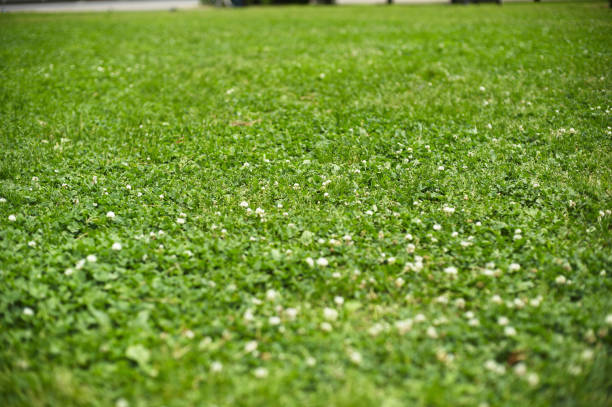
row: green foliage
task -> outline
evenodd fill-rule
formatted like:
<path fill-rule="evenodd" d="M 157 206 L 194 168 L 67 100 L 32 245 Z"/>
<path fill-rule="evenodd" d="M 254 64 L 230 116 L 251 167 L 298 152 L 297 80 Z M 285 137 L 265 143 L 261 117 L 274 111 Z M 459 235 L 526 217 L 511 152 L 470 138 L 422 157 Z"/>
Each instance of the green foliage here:
<path fill-rule="evenodd" d="M 33 15 L 0 15 L 0 346 L 0 406 L 189 406 L 193 405 L 434 406 L 610 405 L 612 297 L 610 234 L 612 180 L 610 78 L 612 25 L 606 2 L 465 7 L 436 6 L 396 7 L 272 8 L 178 12 Z"/>

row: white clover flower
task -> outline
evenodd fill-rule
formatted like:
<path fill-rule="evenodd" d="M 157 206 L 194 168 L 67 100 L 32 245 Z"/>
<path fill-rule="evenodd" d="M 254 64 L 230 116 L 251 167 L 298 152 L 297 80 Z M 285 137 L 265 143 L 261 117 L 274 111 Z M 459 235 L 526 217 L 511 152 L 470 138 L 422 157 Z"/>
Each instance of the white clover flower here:
<path fill-rule="evenodd" d="M 450 266 L 444 269 L 444 271 L 445 273 L 450 275 L 452 276 L 456 276 L 458 273 L 458 271 L 456 267 Z"/>
<path fill-rule="evenodd" d="M 405 283 L 405 281 L 402 277 L 398 277 L 395 281 L 394 283 L 397 288 L 401 288 Z"/>
<path fill-rule="evenodd" d="M 284 310 L 284 314 L 288 319 L 293 320 L 297 317 L 298 311 L 296 308 L 286 308 L 288 309 Z"/>
<path fill-rule="evenodd" d="M 120 244 L 122 243 L 117 242 L 113 243 L 113 244 L 111 248 L 113 250 L 118 251 L 122 250 L 122 245 Z"/>
<path fill-rule="evenodd" d="M 31 316 L 34 315 L 34 311 L 30 308 L 29 307 L 25 307 L 23 310 L 23 314 L 27 316 Z"/>
<path fill-rule="evenodd" d="M 326 307 L 323 311 L 323 318 L 329 321 L 335 321 L 338 317 L 338 311 L 332 308 Z"/>
<path fill-rule="evenodd" d="M 450 207 L 446 206 L 442 208 L 444 209 L 443 210 L 446 214 L 450 214 L 449 215 L 454 213 L 455 212 L 455 208 L 454 207 Z"/>
<path fill-rule="evenodd" d="M 416 246 L 414 244 L 410 243 L 406 246 L 406 251 L 409 253 L 414 253 L 414 252 L 416 248 Z"/>
<path fill-rule="evenodd" d="M 250 341 L 245 344 L 245 348 L 244 349 L 246 353 L 251 353 L 257 350 L 258 346 L 258 342 L 254 340 L 252 341 Z"/>
<path fill-rule="evenodd" d="M 15 222 L 17 219 L 15 215 L 13 214 L 12 214 L 8 216 L 8 220 L 12 222 Z"/>
<path fill-rule="evenodd" d="M 316 264 L 321 267 L 325 267 L 329 264 L 328 260 L 323 257 L 317 259 Z"/>
<path fill-rule="evenodd" d="M 612 326 L 612 314 L 608 314 L 605 319 L 605 323 L 608 325 Z"/>
<path fill-rule="evenodd" d="M 521 268 L 520 264 L 515 263 L 511 263 L 508 268 L 510 272 L 511 271 L 512 272 L 520 270 Z"/>
<path fill-rule="evenodd" d="M 176 222 L 179 224 L 185 224 L 186 221 L 185 218 L 180 218 L 180 217 L 176 219 Z"/>
<path fill-rule="evenodd" d="M 436 329 L 432 326 L 429 326 L 426 331 L 426 335 L 431 338 L 434 339 L 438 338 L 438 334 Z"/>
<path fill-rule="evenodd" d="M 410 319 L 404 319 L 406 320 L 395 321 L 395 326 L 400 334 L 403 335 L 410 331 L 412 329 L 413 321 Z"/>
<path fill-rule="evenodd" d="M 525 305 L 524 301 L 519 298 L 515 298 L 513 302 L 516 307 L 520 309 L 521 307 L 522 309 Z"/>
<path fill-rule="evenodd" d="M 378 323 L 377 323 L 373 325 L 368 329 L 368 333 L 372 336 L 376 336 L 381 333 L 384 329 L 384 327 L 382 324 Z"/>
<path fill-rule="evenodd" d="M 515 365 L 513 370 L 517 376 L 523 376 L 527 373 L 527 369 L 525 364 L 523 363 L 519 363 Z"/>
<path fill-rule="evenodd" d="M 351 362 L 357 365 L 361 364 L 362 362 L 362 357 L 360 353 L 356 351 L 351 351 L 349 355 L 349 358 Z"/>
<path fill-rule="evenodd" d="M 90 256 L 89 254 L 86 258 L 87 261 L 93 263 L 97 261 L 97 256 L 92 254 Z"/>
<path fill-rule="evenodd" d="M 342 277 L 342 274 L 341 273 L 336 271 L 337 272 L 333 272 L 332 275 L 332 277 L 338 279 Z"/>
<path fill-rule="evenodd" d="M 2 197 L 0 197 L 0 203 L 5 203 L 7 202 L 6 198 Z"/>
<path fill-rule="evenodd" d="M 442 229 L 441 225 L 437 224 L 434 224 L 433 227 L 434 230 L 438 231 Z"/>
<path fill-rule="evenodd" d="M 343 236 L 343 240 L 346 242 L 348 242 L 352 241 L 352 237 L 349 235 L 347 234 Z"/>
<path fill-rule="evenodd" d="M 479 89 L 481 92 L 485 92 L 486 88 L 484 86 L 480 86 Z"/>
<path fill-rule="evenodd" d="M 29 247 L 36 247 L 37 243 L 34 241 L 29 241 L 28 244 Z"/>
<path fill-rule="evenodd" d="M 74 269 L 70 268 L 67 268 L 64 273 L 67 277 L 68 276 L 74 273 Z"/>
<path fill-rule="evenodd" d="M 417 323 L 426 321 L 426 318 L 424 314 L 417 314 L 414 318 L 414 322 L 418 322 Z"/>
<path fill-rule="evenodd" d="M 132 188 L 130 184 L 127 184 L 126 187 L 127 190 L 131 190 Z"/>
<path fill-rule="evenodd" d="M 498 318 L 498 324 L 502 326 L 508 325 L 509 321 L 508 317 L 502 316 Z"/>
<path fill-rule="evenodd" d="M 252 311 L 251 309 L 247 309 L 244 314 L 243 317 L 245 321 L 250 322 L 254 320 L 254 316 Z"/>
<path fill-rule="evenodd" d="M 343 305 L 344 303 L 344 298 L 341 296 L 335 296 L 334 298 L 334 302 L 339 306 Z"/>
<path fill-rule="evenodd" d="M 269 301 L 275 301 L 278 297 L 278 292 L 272 289 L 270 289 L 266 291 L 266 299 Z"/>
<path fill-rule="evenodd" d="M 115 213 L 112 211 L 108 211 L 106 215 L 107 218 L 111 219 L 115 218 Z"/>
<path fill-rule="evenodd" d="M 266 368 L 260 367 L 256 369 L 255 369 L 253 373 L 256 378 L 262 379 L 268 377 L 268 371 Z"/>
<path fill-rule="evenodd" d="M 485 369 L 486 369 L 493 372 L 498 374 L 502 374 L 505 373 L 505 368 L 504 366 L 497 363 L 496 361 L 492 360 L 487 360 L 484 365 Z"/>
<path fill-rule="evenodd" d="M 468 325 L 472 327 L 475 327 L 480 325 L 480 323 L 478 319 L 474 318 L 470 318 L 468 321 Z"/>
<path fill-rule="evenodd" d="M 561 285 L 563 285 L 567 283 L 567 280 L 565 276 L 561 275 L 558 275 L 555 280 L 556 284 Z"/>
<path fill-rule="evenodd" d="M 331 332 L 332 330 L 333 329 L 331 324 L 327 322 L 322 322 L 320 325 L 321 330 L 325 332 Z"/>
<path fill-rule="evenodd" d="M 305 262 L 311 267 L 315 266 L 314 265 L 314 260 L 310 257 L 309 257 L 305 259 Z"/>
<path fill-rule="evenodd" d="M 265 210 L 261 209 L 263 208 L 257 207 L 255 211 L 256 215 L 263 216 L 265 214 Z"/>
<path fill-rule="evenodd" d="M 223 364 L 217 361 L 213 361 L 215 362 L 212 362 L 210 368 L 212 373 L 218 373 L 222 371 L 223 369 Z"/>
<path fill-rule="evenodd" d="M 582 352 L 581 357 L 582 359 L 586 361 L 591 361 L 594 357 L 594 351 L 591 349 L 586 349 Z"/>
<path fill-rule="evenodd" d="M 413 236 L 409 233 L 407 233 L 404 238 L 407 240 L 409 240 L 409 241 L 413 240 Z"/>
<path fill-rule="evenodd" d="M 84 259 L 79 260 L 76 264 L 75 267 L 77 270 L 82 269 L 86 262 L 86 260 Z"/>
<path fill-rule="evenodd" d="M 496 304 L 502 304 L 503 302 L 502 298 L 498 295 L 493 295 L 491 298 L 491 302 L 495 303 Z"/>
<path fill-rule="evenodd" d="M 281 323 L 281 319 L 277 316 L 271 316 L 268 321 L 270 325 L 271 325 L 275 326 L 280 324 Z"/>
<path fill-rule="evenodd" d="M 316 365 L 316 359 L 312 357 L 307 357 L 305 361 L 306 365 L 310 367 L 312 367 Z"/>
<path fill-rule="evenodd" d="M 507 326 L 504 328 L 504 332 L 506 336 L 515 336 L 517 332 L 515 328 L 511 326 Z"/>
<path fill-rule="evenodd" d="M 539 383 L 539 376 L 535 373 L 530 373 L 527 377 L 527 381 L 530 386 L 534 387 L 538 385 Z"/>
<path fill-rule="evenodd" d="M 439 172 L 440 171 L 444 171 L 445 169 L 445 167 L 441 165 L 438 167 Z"/>

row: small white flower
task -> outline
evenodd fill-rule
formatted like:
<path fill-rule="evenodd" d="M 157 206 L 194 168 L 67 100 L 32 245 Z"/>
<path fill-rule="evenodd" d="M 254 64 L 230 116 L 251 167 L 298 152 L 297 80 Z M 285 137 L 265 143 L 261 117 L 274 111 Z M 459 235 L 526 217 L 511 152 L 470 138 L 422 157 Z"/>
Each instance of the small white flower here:
<path fill-rule="evenodd" d="M 67 277 L 68 276 L 74 273 L 74 269 L 70 268 L 67 268 L 64 273 Z"/>
<path fill-rule="evenodd" d="M 504 326 L 508 325 L 509 321 L 508 317 L 502 316 L 498 318 L 498 324 L 502 326 Z"/>
<path fill-rule="evenodd" d="M 343 305 L 344 303 L 344 298 L 341 296 L 335 296 L 334 298 L 334 302 L 339 306 Z"/>
<path fill-rule="evenodd" d="M 284 312 L 284 313 L 288 319 L 293 320 L 297 317 L 298 311 L 296 308 L 287 308 Z"/>
<path fill-rule="evenodd" d="M 563 285 L 567 283 L 567 280 L 565 276 L 561 275 L 560 275 L 556 277 L 555 282 L 559 285 Z"/>
<path fill-rule="evenodd" d="M 164 195 L 162 194 L 160 194 L 159 197 L 159 199 L 163 200 L 164 199 Z"/>
<path fill-rule="evenodd" d="M 417 323 L 426 321 L 426 318 L 424 314 L 417 314 L 414 319 L 414 322 L 418 322 Z"/>
<path fill-rule="evenodd" d="M 310 257 L 309 257 L 305 259 L 305 262 L 311 267 L 315 266 L 314 265 L 314 260 Z"/>
<path fill-rule="evenodd" d="M 332 330 L 333 329 L 331 324 L 327 322 L 322 322 L 320 326 L 321 330 L 325 332 L 331 332 Z"/>
<path fill-rule="evenodd" d="M 347 234 L 343 236 L 343 240 L 346 242 L 348 242 L 352 241 L 352 237 L 349 235 Z"/>
<path fill-rule="evenodd" d="M 438 231 L 442 229 L 441 225 L 437 224 L 434 224 L 433 227 L 434 230 Z"/>
<path fill-rule="evenodd" d="M 276 300 L 278 296 L 278 292 L 272 289 L 270 289 L 266 291 L 266 299 L 269 301 L 274 301 Z"/>
<path fill-rule="evenodd" d="M 332 308 L 325 307 L 323 311 L 323 315 L 324 319 L 331 321 L 335 321 L 338 317 L 338 311 Z"/>
<path fill-rule="evenodd" d="M 409 253 L 414 253 L 414 252 L 416 248 L 416 246 L 414 244 L 410 243 L 406 246 L 406 251 Z"/>
<path fill-rule="evenodd" d="M 255 211 L 256 215 L 263 216 L 265 214 L 265 210 L 261 209 L 263 208 L 257 207 Z"/>
<path fill-rule="evenodd" d="M 472 327 L 475 327 L 480 325 L 480 324 L 479 320 L 475 318 L 472 318 L 468 320 L 468 325 Z"/>
<path fill-rule="evenodd" d="M 444 272 L 447 274 L 454 276 L 458 274 L 458 271 L 456 267 L 451 266 L 446 268 L 445 267 Z"/>
<path fill-rule="evenodd" d="M 401 288 L 405 283 L 404 279 L 402 277 L 398 277 L 395 281 L 395 285 L 397 288 Z"/>
<path fill-rule="evenodd" d="M 581 357 L 584 361 L 591 361 L 594 357 L 594 351 L 591 349 L 586 349 L 582 352 Z"/>
<path fill-rule="evenodd" d="M 115 213 L 113 211 L 109 211 L 108 213 L 107 211 L 106 217 L 111 219 L 115 218 Z"/>
<path fill-rule="evenodd" d="M 245 348 L 244 349 L 246 353 L 251 353 L 257 350 L 258 345 L 257 341 L 253 340 L 254 341 L 250 341 L 245 344 Z"/>
<path fill-rule="evenodd" d="M 323 257 L 317 259 L 316 264 L 321 267 L 325 267 L 329 264 L 328 260 Z"/>
<path fill-rule="evenodd" d="M 97 256 L 92 254 L 90 256 L 89 254 L 86 258 L 87 261 L 93 263 L 97 261 Z"/>
<path fill-rule="evenodd" d="M 17 219 L 15 215 L 13 214 L 12 214 L 8 216 L 8 220 L 12 222 L 15 222 Z"/>
<path fill-rule="evenodd" d="M 248 208 L 249 206 L 248 202 L 244 201 L 243 200 L 240 204 L 240 206 L 244 208 Z"/>
<path fill-rule="evenodd" d="M 410 319 L 404 319 L 406 320 L 395 321 L 395 326 L 400 334 L 404 334 L 410 331 L 414 322 Z"/>
<path fill-rule="evenodd" d="M 116 407 L 129 407 L 129 405 L 128 401 L 123 398 L 120 398 L 116 401 L 115 406 Z"/>
<path fill-rule="evenodd" d="M 491 302 L 495 303 L 496 304 L 502 304 L 503 302 L 502 298 L 498 295 L 493 295 L 491 298 Z"/>
<path fill-rule="evenodd" d="M 127 184 L 126 187 L 127 190 L 131 190 L 132 188 L 130 184 Z"/>
<path fill-rule="evenodd" d="M 34 247 L 38 244 L 34 241 L 29 241 L 28 244 L 29 247 Z"/>
<path fill-rule="evenodd" d="M 440 171 L 444 171 L 445 169 L 445 167 L 441 165 L 441 166 L 438 167 L 439 172 Z"/>
<path fill-rule="evenodd" d="M 280 324 L 281 323 L 281 319 L 277 316 L 271 316 L 268 321 L 270 325 L 271 325 L 275 326 Z"/>
<path fill-rule="evenodd" d="M 448 214 L 449 214 L 449 215 L 454 213 L 455 212 L 455 208 L 454 207 L 450 207 L 446 206 L 444 208 L 443 206 L 443 211 Z"/>
<path fill-rule="evenodd" d="M 506 328 L 505 326 L 504 332 L 506 336 L 515 336 L 517 332 L 515 328 L 511 326 L 507 326 Z"/>
<path fill-rule="evenodd" d="M 480 86 L 479 89 L 481 92 L 485 92 L 486 88 L 484 86 Z"/>
<path fill-rule="evenodd" d="M 538 385 L 539 383 L 539 376 L 535 373 L 530 373 L 527 377 L 527 381 L 530 386 L 534 387 Z"/>
<path fill-rule="evenodd" d="M 0 203 L 5 203 L 7 202 L 6 198 L 2 197 L 0 197 Z"/>
<path fill-rule="evenodd" d="M 29 307 L 25 307 L 23 310 L 23 314 L 27 316 L 31 316 L 34 315 L 34 311 L 30 308 Z"/>
<path fill-rule="evenodd" d="M 608 325 L 612 326 L 612 314 L 608 314 L 605 319 L 605 323 Z"/>
<path fill-rule="evenodd" d="M 122 243 L 117 242 L 113 243 L 113 244 L 111 248 L 113 250 L 118 251 L 122 250 L 122 245 L 120 244 Z"/>
<path fill-rule="evenodd" d="M 251 309 L 247 309 L 244 314 L 243 317 L 245 321 L 249 322 L 254 320 L 254 316 L 252 311 Z"/>
<path fill-rule="evenodd" d="M 183 224 L 185 223 L 185 219 L 184 218 L 180 218 L 180 217 L 176 219 L 176 222 L 179 224 Z"/>
<path fill-rule="evenodd" d="M 520 264 L 515 263 L 511 263 L 508 268 L 510 272 L 511 271 L 512 272 L 520 270 L 521 267 Z"/>
<path fill-rule="evenodd" d="M 213 361 L 215 362 L 212 362 L 210 368 L 212 372 L 217 373 L 221 372 L 223 369 L 223 364 L 217 361 Z"/>
<path fill-rule="evenodd" d="M 381 333 L 384 329 L 384 327 L 382 324 L 378 323 L 377 323 L 373 325 L 368 329 L 368 333 L 372 336 L 376 336 Z"/>
<path fill-rule="evenodd" d="M 261 367 L 256 369 L 255 369 L 253 373 L 256 378 L 262 379 L 267 377 L 268 375 L 268 370 L 265 368 Z"/>
<path fill-rule="evenodd" d="M 515 365 L 513 371 L 514 369 L 515 374 L 519 376 L 524 376 L 527 372 L 526 365 L 523 363 L 519 363 Z"/>
<path fill-rule="evenodd" d="M 433 339 L 434 339 L 438 338 L 438 334 L 435 328 L 436 327 L 431 326 L 427 328 L 426 332 L 427 336 Z"/>
<path fill-rule="evenodd" d="M 360 353 L 356 351 L 351 351 L 349 355 L 349 358 L 351 362 L 357 365 L 361 364 L 362 362 L 362 357 Z"/>
<path fill-rule="evenodd" d="M 75 267 L 77 270 L 82 269 L 86 262 L 86 260 L 84 259 L 79 260 L 76 264 Z"/>
<path fill-rule="evenodd" d="M 306 365 L 310 367 L 312 367 L 316 365 L 316 359 L 312 357 L 307 357 L 305 361 Z"/>

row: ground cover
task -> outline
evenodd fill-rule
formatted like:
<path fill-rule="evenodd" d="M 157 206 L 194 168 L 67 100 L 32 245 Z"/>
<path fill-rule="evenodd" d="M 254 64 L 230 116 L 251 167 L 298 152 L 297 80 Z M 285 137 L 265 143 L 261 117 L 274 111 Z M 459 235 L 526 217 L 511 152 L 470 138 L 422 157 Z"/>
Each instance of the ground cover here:
<path fill-rule="evenodd" d="M 175 12 L 0 16 L 0 405 L 82 405 L 151 406 L 221 405 L 449 405 L 468 406 L 609 405 L 612 371 L 610 359 L 612 322 L 610 226 L 612 165 L 611 114 L 612 18 L 606 2 L 465 7 L 299 7 Z"/>

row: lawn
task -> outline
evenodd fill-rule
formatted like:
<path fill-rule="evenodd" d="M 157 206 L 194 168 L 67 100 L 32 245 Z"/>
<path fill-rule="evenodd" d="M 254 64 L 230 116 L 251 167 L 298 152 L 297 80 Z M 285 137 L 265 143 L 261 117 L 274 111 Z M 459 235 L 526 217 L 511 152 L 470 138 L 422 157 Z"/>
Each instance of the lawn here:
<path fill-rule="evenodd" d="M 612 129 L 612 14 L 606 2 L 457 6 L 277 7 L 179 12 L 0 15 L 0 404 L 4 406 L 567 406 L 609 406 L 612 401 Z"/>

